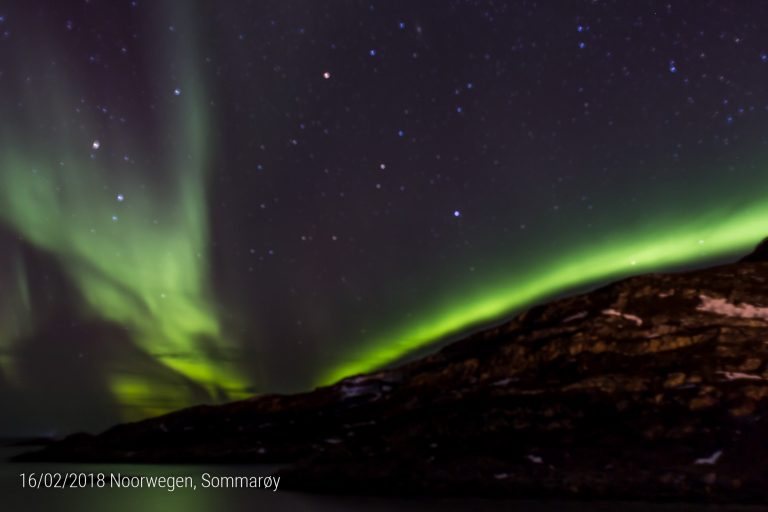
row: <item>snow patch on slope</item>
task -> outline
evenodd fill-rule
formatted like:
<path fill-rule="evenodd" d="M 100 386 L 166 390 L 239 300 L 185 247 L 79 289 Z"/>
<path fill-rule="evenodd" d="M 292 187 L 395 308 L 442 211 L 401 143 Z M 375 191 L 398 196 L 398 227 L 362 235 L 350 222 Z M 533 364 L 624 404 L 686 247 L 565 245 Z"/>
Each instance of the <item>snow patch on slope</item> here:
<path fill-rule="evenodd" d="M 722 454 L 722 450 L 718 450 L 708 457 L 699 458 L 694 461 L 694 464 L 701 465 L 711 465 L 716 464 L 718 460 Z"/>
<path fill-rule="evenodd" d="M 620 317 L 633 322 L 638 326 L 642 326 L 643 320 L 638 316 L 626 313 L 623 313 L 614 309 L 607 309 L 602 311 L 604 315 Z"/>
<path fill-rule="evenodd" d="M 768 307 L 761 307 L 745 303 L 735 304 L 729 303 L 726 299 L 720 298 L 710 297 L 706 295 L 700 295 L 701 304 L 697 306 L 697 310 L 725 316 L 749 319 L 758 319 L 768 321 Z"/>
<path fill-rule="evenodd" d="M 585 310 L 581 312 L 577 313 L 567 317 L 563 319 L 563 323 L 567 323 L 573 321 L 585 318 L 588 314 Z"/>
<path fill-rule="evenodd" d="M 762 376 L 758 375 L 739 372 L 719 371 L 716 373 L 723 375 L 726 380 L 765 380 Z"/>

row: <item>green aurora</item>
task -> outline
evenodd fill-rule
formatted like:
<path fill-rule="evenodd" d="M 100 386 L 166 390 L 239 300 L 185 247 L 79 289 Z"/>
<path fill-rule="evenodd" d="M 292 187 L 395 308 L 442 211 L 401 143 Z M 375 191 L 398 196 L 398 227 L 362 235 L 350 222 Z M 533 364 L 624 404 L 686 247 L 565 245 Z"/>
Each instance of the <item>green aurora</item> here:
<path fill-rule="evenodd" d="M 69 121 L 80 102 L 75 77 L 62 67 L 18 71 L 14 76 L 28 100 L 23 110 L 4 110 L 5 125 L 0 152 L 0 221 L 21 239 L 55 258 L 79 292 L 85 305 L 82 318 L 109 322 L 124 327 L 136 345 L 168 372 L 162 376 L 119 365 L 109 368 L 109 387 L 117 403 L 125 407 L 127 420 L 198 402 L 193 389 L 203 388 L 211 398 L 236 399 L 249 395 L 254 380 L 237 361 L 241 341 L 223 329 L 211 283 L 209 207 L 206 189 L 216 151 L 209 127 L 214 125 L 204 79 L 197 65 L 195 48 L 182 22 L 177 33 L 162 35 L 148 58 L 158 67 L 172 53 L 177 81 L 184 84 L 182 93 L 174 98 L 173 107 L 155 111 L 156 132 L 143 133 L 135 127 L 111 127 L 105 132 L 95 114 L 82 110 L 77 125 Z M 459 296 L 374 339 L 359 339 L 358 348 L 339 357 L 338 363 L 321 370 L 315 384 L 324 385 L 396 362 L 410 353 L 471 326 L 492 321 L 558 293 L 634 274 L 708 261 L 747 250 L 767 234 L 768 202 L 755 200 L 736 209 L 707 208 L 706 216 L 693 213 L 687 218 L 649 218 L 646 229 L 633 229 L 532 265 L 501 269 L 498 281 L 471 295 Z M 0 370 L 12 385 L 19 380 L 12 358 L 2 355 L 35 332 L 34 316 L 30 311 L 27 269 L 22 254 L 11 254 L 3 271 L 5 293 L 0 298 Z M 34 125 L 37 119 L 51 120 L 60 136 L 49 140 L 40 137 Z M 106 156 L 129 154 L 142 172 L 112 172 L 114 166 L 127 165 L 119 159 Z M 158 96 L 173 95 L 175 83 L 162 82 L 152 94 Z M 162 186 L 146 186 L 146 176 L 153 176 Z M 24 84 L 26 77 L 42 73 L 44 78 Z M 157 132 L 161 139 L 146 140 Z M 58 83 L 55 93 L 47 84 Z"/>
<path fill-rule="evenodd" d="M 241 398 L 249 384 L 235 365 L 228 362 L 233 345 L 222 333 L 208 284 L 208 216 L 205 186 L 211 164 L 205 94 L 193 62 L 196 53 L 187 41 L 183 50 L 169 39 L 159 47 L 174 54 L 179 80 L 187 85 L 172 109 L 157 112 L 158 133 L 175 132 L 173 137 L 152 145 L 137 135 L 136 130 L 110 128 L 109 133 L 100 132 L 98 119 L 82 110 L 78 126 L 66 122 L 78 102 L 76 93 L 64 89 L 75 80 L 62 69 L 50 69 L 38 88 L 26 86 L 30 100 L 22 116 L 15 112 L 3 113 L 18 122 L 6 124 L 0 156 L 0 220 L 28 243 L 56 257 L 88 306 L 82 317 L 110 322 L 126 328 L 137 345 L 167 369 L 170 376 L 159 381 L 131 368 L 112 368 L 108 383 L 118 403 L 130 408 L 129 417 L 140 417 L 157 412 L 150 404 L 186 405 L 194 401 L 187 391 L 191 384 L 204 388 L 210 396 Z M 16 257 L 13 272 L 18 277 L 2 313 L 5 327 L 0 345 L 7 348 L 32 331 L 22 258 Z M 33 119 L 54 119 L 61 137 L 48 141 L 26 139 L 35 128 L 28 128 L 25 138 L 18 133 L 18 126 L 29 127 Z M 105 163 L 108 153 L 130 153 L 143 172 L 112 172 L 111 166 L 128 164 L 120 161 Z M 163 187 L 146 187 L 143 176 L 151 175 L 166 180 Z M 13 365 L 7 362 L 0 368 L 13 379 Z M 61 85 L 54 95 L 44 85 L 52 81 Z M 173 95 L 173 85 L 165 90 L 152 91 L 158 95 Z M 219 354 L 215 361 L 209 354 Z"/>
<path fill-rule="evenodd" d="M 644 233 L 628 232 L 614 238 L 598 247 L 563 255 L 561 259 L 545 261 L 536 268 L 528 268 L 525 278 L 504 279 L 475 297 L 463 297 L 439 312 L 422 321 L 393 332 L 377 341 L 369 343 L 347 361 L 332 368 L 321 376 L 320 383 L 329 384 L 348 376 L 369 371 L 397 360 L 412 351 L 476 324 L 488 322 L 531 305 L 543 299 L 578 287 L 651 271 L 666 269 L 683 263 L 693 264 L 749 250 L 765 236 L 768 223 L 768 205 L 761 201 L 749 207 L 743 207 L 737 212 L 727 209 L 712 211 L 688 222 L 678 220 L 664 223 L 664 229 L 650 230 Z"/>

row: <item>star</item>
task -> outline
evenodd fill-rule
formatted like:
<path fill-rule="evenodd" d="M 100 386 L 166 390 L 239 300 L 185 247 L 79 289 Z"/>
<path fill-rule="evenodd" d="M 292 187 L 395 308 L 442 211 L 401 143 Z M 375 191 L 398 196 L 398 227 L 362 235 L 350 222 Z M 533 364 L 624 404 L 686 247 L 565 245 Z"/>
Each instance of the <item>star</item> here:
<path fill-rule="evenodd" d="M 97 139 L 92 142 L 92 148 L 93 150 L 97 150 L 100 148 L 101 144 L 99 140 Z"/>
<path fill-rule="evenodd" d="M 325 80 L 326 78 L 326 80 L 331 78 L 331 76 L 330 72 L 326 71 L 322 75 Z"/>

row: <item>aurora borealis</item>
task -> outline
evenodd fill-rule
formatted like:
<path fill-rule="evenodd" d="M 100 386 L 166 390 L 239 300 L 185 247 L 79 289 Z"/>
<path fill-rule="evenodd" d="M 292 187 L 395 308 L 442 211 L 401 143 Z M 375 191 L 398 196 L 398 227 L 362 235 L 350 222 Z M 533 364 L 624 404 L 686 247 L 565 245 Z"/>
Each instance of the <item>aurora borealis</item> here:
<path fill-rule="evenodd" d="M 109 157 L 102 157 L 101 143 L 93 142 L 90 153 L 70 149 L 80 145 L 76 137 L 97 130 L 98 122 L 83 113 L 80 127 L 74 127 L 61 112 L 63 104 L 75 103 L 65 90 L 48 101 L 36 102 L 30 115 L 38 120 L 48 116 L 60 135 L 40 155 L 11 132 L 4 135 L 3 163 L 2 218 L 12 230 L 37 249 L 53 254 L 84 299 L 86 315 L 113 322 L 128 329 L 133 340 L 170 370 L 205 386 L 240 391 L 243 385 L 234 369 L 224 369 L 207 361 L 199 343 L 218 343 L 221 335 L 216 314 L 207 295 L 207 212 L 203 186 L 209 165 L 205 137 L 206 118 L 200 110 L 201 93 L 193 88 L 198 81 L 187 62 L 176 56 L 179 79 L 191 85 L 179 101 L 158 114 L 158 123 L 171 123 L 178 131 L 178 141 L 169 141 L 168 148 L 159 148 L 158 161 L 147 164 L 151 173 L 168 176 L 164 190 L 155 193 L 129 172 L 109 172 Z M 153 390 L 142 391 L 141 375 L 119 372 L 109 376 L 109 386 L 118 397 L 130 397 L 139 392 L 161 397 L 164 390 L 156 384 Z M 140 150 L 147 142 L 131 140 L 132 135 L 116 127 L 109 138 L 119 140 L 123 148 L 137 145 L 139 164 L 145 159 Z M 67 78 L 52 70 L 40 84 L 46 88 L 49 80 L 67 84 Z M 46 89 L 31 91 L 32 96 L 46 98 Z M 21 281 L 19 293 L 24 296 L 23 272 L 16 272 Z"/>
<path fill-rule="evenodd" d="M 710 2 L 638 5 L 559 2 L 423 1 L 314 2 L 309 0 L 208 2 L 64 0 L 0 6 L 0 404 L 13 414 L 2 432 L 96 428 L 192 404 L 229 400 L 260 393 L 303 390 L 385 365 L 550 297 L 637 273 L 693 267 L 736 258 L 767 235 L 768 41 L 758 25 L 768 9 L 761 1 L 737 8 Z"/>

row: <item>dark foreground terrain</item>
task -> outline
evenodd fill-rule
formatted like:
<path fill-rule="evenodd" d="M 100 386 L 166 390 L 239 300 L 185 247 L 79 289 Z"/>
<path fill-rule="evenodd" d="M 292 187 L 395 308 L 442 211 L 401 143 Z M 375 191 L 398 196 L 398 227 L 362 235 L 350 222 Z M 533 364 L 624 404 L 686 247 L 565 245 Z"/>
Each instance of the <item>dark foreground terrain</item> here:
<path fill-rule="evenodd" d="M 97 436 L 77 434 L 37 452 L 19 456 L 19 460 L 106 462 L 215 462 L 291 463 L 282 473 L 283 486 L 328 492 L 507 496 L 738 502 L 765 502 L 768 498 L 768 260 L 765 244 L 739 263 L 694 272 L 630 278 L 586 294 L 534 308 L 507 323 L 454 343 L 436 354 L 395 369 L 348 378 L 335 385 L 292 396 L 265 396 L 220 406 L 199 406 L 141 422 L 117 426 Z"/>

